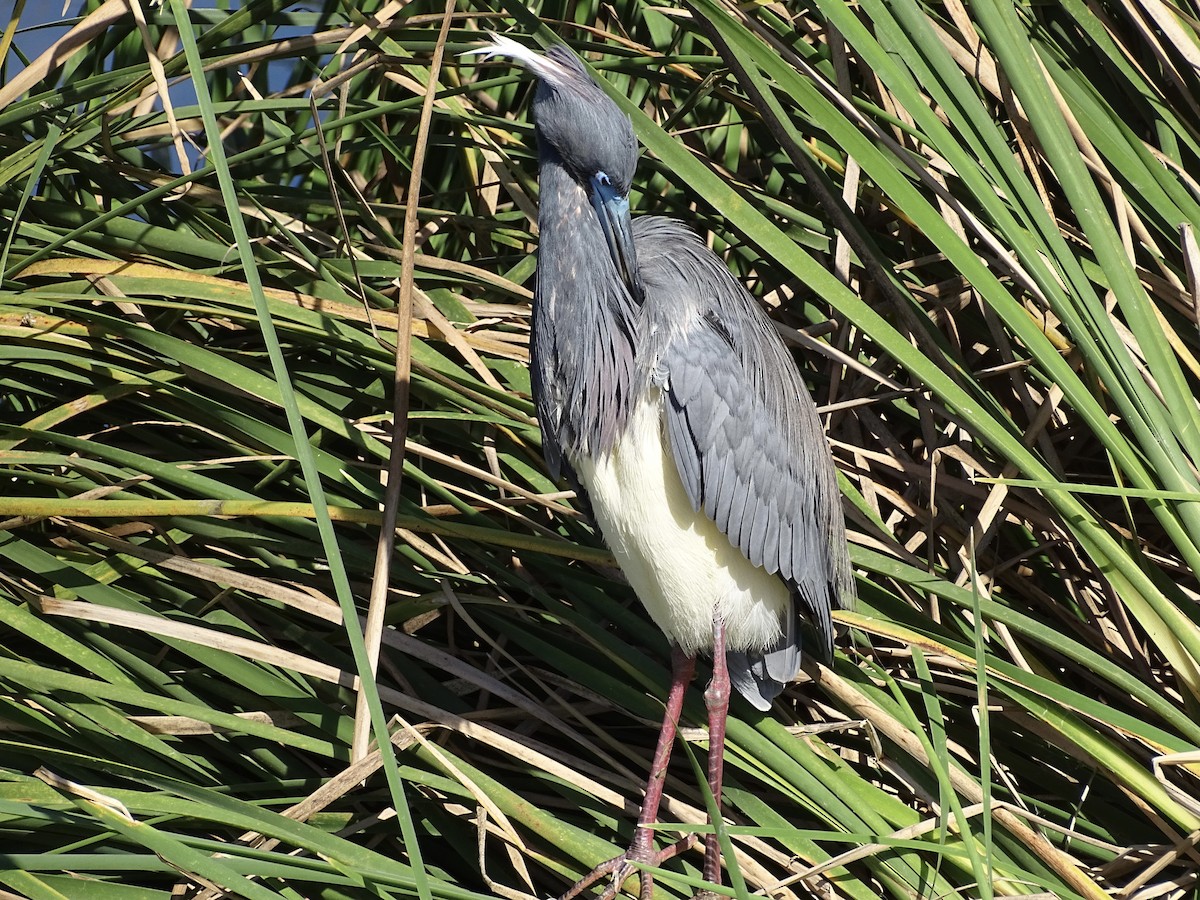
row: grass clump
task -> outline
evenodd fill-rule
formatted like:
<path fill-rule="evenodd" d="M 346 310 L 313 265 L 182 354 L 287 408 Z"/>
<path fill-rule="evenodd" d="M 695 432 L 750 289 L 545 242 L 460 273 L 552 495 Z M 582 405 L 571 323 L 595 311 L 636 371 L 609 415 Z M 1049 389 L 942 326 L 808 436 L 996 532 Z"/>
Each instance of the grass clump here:
<path fill-rule="evenodd" d="M 1198 876 L 1200 428 L 1195 229 L 1200 223 L 1197 11 L 1188 5 L 817 0 L 814 4 L 456 3 L 441 43 L 442 5 L 252 0 L 220 10 L 174 2 L 135 12 L 90 3 L 58 31 L 35 25 L 36 5 L 18 4 L 6 30 L 0 109 L 0 412 L 0 723 L 0 885 L 16 896 L 462 897 L 550 895 L 627 843 L 665 686 L 667 653 L 574 500 L 545 475 L 525 369 L 536 234 L 535 151 L 522 75 L 455 59 L 488 29 L 572 44 L 625 105 L 646 148 L 631 205 L 690 222 L 772 312 L 822 404 L 842 479 L 861 605 L 846 615 L 838 659 L 761 718 L 743 706 L 730 726 L 728 792 L 737 866 L 748 888 L 781 897 L 1193 897 Z M 683 824 L 703 819 L 698 783 L 683 763 L 672 771 L 666 815 Z M 684 853 L 657 882 L 661 893 L 690 896 L 700 858 Z M 398 515 L 385 569 L 374 548 L 390 508 Z M 383 476 L 403 439 L 402 475 Z M 387 727 L 391 753 L 368 741 Z M 698 692 L 685 716 L 704 720 Z"/>

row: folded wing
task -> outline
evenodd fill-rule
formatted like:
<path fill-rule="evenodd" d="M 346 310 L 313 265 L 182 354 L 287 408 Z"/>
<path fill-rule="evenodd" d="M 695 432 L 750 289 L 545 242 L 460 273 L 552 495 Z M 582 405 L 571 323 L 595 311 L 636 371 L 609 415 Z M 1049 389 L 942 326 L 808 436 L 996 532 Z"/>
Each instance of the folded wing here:
<path fill-rule="evenodd" d="M 703 511 L 751 562 L 782 577 L 817 635 L 817 654 L 828 661 L 832 654 L 832 608 L 848 605 L 853 596 L 838 489 L 827 445 L 815 407 L 787 349 L 764 314 L 710 251 L 693 238 L 685 242 L 690 253 L 680 254 L 680 240 L 672 241 L 672 253 L 661 258 L 670 270 L 658 271 L 659 261 L 650 253 L 641 264 L 651 272 L 646 289 L 679 292 L 672 305 L 681 318 L 657 324 L 655 379 L 664 389 L 666 424 L 672 455 L 693 508 Z M 730 657 L 731 671 L 743 695 L 753 686 L 769 699 L 795 676 L 800 658 L 799 634 L 794 613 L 785 623 L 780 642 L 763 653 Z"/>

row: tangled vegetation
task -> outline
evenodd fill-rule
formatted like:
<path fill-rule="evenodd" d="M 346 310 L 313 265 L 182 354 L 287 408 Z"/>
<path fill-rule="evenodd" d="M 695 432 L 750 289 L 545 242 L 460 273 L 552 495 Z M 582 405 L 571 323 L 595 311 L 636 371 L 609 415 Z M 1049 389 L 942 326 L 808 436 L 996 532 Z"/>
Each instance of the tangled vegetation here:
<path fill-rule="evenodd" d="M 34 25 L 40 4 L 17 3 L 0 39 L 0 471 L 0 894 L 36 898 L 446 898 L 550 896 L 628 843 L 666 686 L 668 655 L 573 496 L 546 476 L 529 396 L 527 335 L 536 246 L 536 156 L 524 74 L 456 56 L 490 31 L 574 46 L 628 111 L 645 149 L 631 206 L 682 218 L 703 234 L 776 319 L 820 403 L 841 475 L 860 605 L 842 616 L 837 660 L 789 690 L 766 717 L 735 701 L 727 761 L 731 893 L 820 898 L 1045 896 L 1144 899 L 1200 896 L 1200 336 L 1196 280 L 1200 271 L 1200 8 L 1151 0 L 814 0 L 810 3 L 478 2 L 246 0 L 231 7 L 92 0 L 69 22 Z M 669 777 L 664 840 L 703 820 L 704 707 L 697 688 L 686 706 L 686 744 Z M 698 845 L 655 879 L 661 896 L 691 896 L 701 866 Z"/>

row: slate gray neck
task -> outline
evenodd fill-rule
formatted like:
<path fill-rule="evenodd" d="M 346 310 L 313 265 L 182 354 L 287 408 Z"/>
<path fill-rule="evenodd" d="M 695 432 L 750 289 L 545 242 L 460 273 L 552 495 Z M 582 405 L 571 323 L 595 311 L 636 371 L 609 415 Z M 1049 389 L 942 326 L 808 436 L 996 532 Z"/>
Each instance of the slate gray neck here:
<path fill-rule="evenodd" d="M 539 163 L 539 255 L 533 319 L 533 371 L 534 393 L 551 469 L 557 474 L 561 455 L 570 463 L 580 455 L 596 456 L 609 452 L 624 431 L 636 393 L 634 362 L 638 308 L 611 260 L 605 237 L 584 188 L 570 175 L 553 149 L 542 142 Z"/>

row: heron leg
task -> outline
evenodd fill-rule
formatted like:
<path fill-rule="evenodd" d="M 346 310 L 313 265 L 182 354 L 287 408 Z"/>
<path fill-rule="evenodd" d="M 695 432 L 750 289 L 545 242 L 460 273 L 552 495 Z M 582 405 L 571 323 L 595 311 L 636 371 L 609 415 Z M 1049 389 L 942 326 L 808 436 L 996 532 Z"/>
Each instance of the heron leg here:
<path fill-rule="evenodd" d="M 677 647 L 672 646 L 672 680 L 663 721 L 644 795 L 644 799 L 631 846 L 626 852 L 598 866 L 572 886 L 559 900 L 572 900 L 597 881 L 611 873 L 613 879 L 599 900 L 612 900 L 629 877 L 637 872 L 636 862 L 657 866 L 686 849 L 691 843 L 692 837 L 684 838 L 662 851 L 654 851 L 652 825 L 657 819 L 668 767 L 685 695 L 694 673 L 695 657 L 687 655 Z M 640 878 L 639 900 L 652 900 L 653 880 L 651 873 L 643 872 Z"/>
<path fill-rule="evenodd" d="M 722 805 L 723 766 L 727 719 L 731 687 L 727 665 L 724 621 L 719 612 L 714 616 L 713 637 L 713 671 L 712 678 L 704 694 L 709 720 L 708 782 L 719 817 Z M 718 836 L 715 829 L 705 836 L 705 853 L 702 873 L 705 880 L 715 884 L 721 884 L 721 856 Z M 712 892 L 702 891 L 697 894 L 697 898 L 717 897 Z"/>

